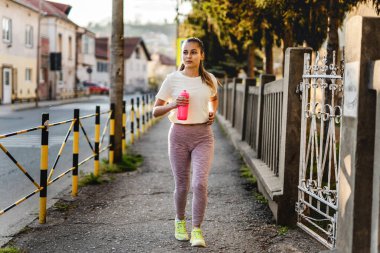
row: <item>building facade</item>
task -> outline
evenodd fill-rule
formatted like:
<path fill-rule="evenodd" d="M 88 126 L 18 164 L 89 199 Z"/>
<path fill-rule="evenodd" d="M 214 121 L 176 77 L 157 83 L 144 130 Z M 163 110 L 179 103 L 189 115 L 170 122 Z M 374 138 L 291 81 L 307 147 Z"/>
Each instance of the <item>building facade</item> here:
<path fill-rule="evenodd" d="M 152 59 L 148 64 L 148 71 L 149 85 L 151 89 L 158 89 L 168 74 L 174 72 L 176 69 L 176 64 L 175 60 L 165 55 L 157 53 L 153 53 L 151 57 Z"/>
<path fill-rule="evenodd" d="M 124 92 L 129 93 L 139 91 L 146 91 L 149 89 L 148 78 L 148 63 L 151 59 L 148 51 L 142 38 L 140 37 L 126 37 L 124 43 L 125 72 L 125 79 Z"/>
<path fill-rule="evenodd" d="M 48 44 L 49 50 L 49 67 L 47 73 L 40 75 L 43 76 L 47 76 L 47 83 L 45 91 L 46 92 L 47 89 L 48 97 L 52 99 L 69 97 L 74 96 L 75 92 L 76 60 L 76 34 L 78 26 L 69 19 L 67 18 L 72 6 L 41 0 L 41 6 L 39 6 L 40 2 L 39 0 L 25 0 L 36 8 L 41 8 L 42 17 L 40 23 L 40 34 L 42 38 L 47 38 L 49 42 Z"/>
<path fill-rule="evenodd" d="M 8 104 L 18 100 L 28 100 L 36 98 L 37 78 L 37 42 L 38 18 L 38 10 L 32 6 L 28 5 L 25 1 L 18 0 L 13 1 L 7 0 L 0 0 L 0 17 L 2 25 L 0 48 L 0 96 L 1 104 Z"/>
<path fill-rule="evenodd" d="M 77 57 L 76 62 L 77 60 L 76 66 L 77 66 L 76 70 L 77 72 L 76 83 L 81 83 L 85 81 L 92 81 L 96 66 L 95 49 L 95 34 L 84 28 L 78 26 L 77 33 L 77 39 L 76 43 Z"/>
<path fill-rule="evenodd" d="M 93 79 L 94 82 L 105 86 L 110 87 L 110 56 L 109 43 L 109 39 L 110 38 L 106 37 L 95 38 L 95 48 L 96 66 L 94 70 Z"/>

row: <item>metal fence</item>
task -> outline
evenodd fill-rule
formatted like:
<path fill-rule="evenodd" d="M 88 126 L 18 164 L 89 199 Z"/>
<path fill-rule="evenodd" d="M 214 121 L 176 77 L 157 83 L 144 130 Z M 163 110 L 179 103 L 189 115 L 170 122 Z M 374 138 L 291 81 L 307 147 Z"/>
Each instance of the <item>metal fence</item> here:
<path fill-rule="evenodd" d="M 60 122 L 49 123 L 49 113 L 42 114 L 42 120 L 41 125 L 32 128 L 0 135 L 0 148 L 16 167 L 23 172 L 23 173 L 36 188 L 35 190 L 1 210 L 0 208 L 0 216 L 14 208 L 34 195 L 40 192 L 40 206 L 39 219 L 40 223 L 46 223 L 46 206 L 47 188 L 54 183 L 66 175 L 72 172 L 72 195 L 76 196 L 78 192 L 78 177 L 79 167 L 94 158 L 94 175 L 99 176 L 99 157 L 101 153 L 109 150 L 108 159 L 111 165 L 113 162 L 114 139 L 115 125 L 114 116 L 115 104 L 110 104 L 110 110 L 100 112 L 100 106 L 96 106 L 93 114 L 80 116 L 80 109 L 74 109 L 74 117 Z M 152 113 L 153 105 L 153 94 L 145 94 L 132 99 L 129 107 L 125 101 L 123 107 L 123 127 L 122 140 L 123 152 L 126 152 L 126 144 L 130 139 L 129 143 L 133 144 L 135 139 L 140 137 L 154 122 Z M 8 150 L 3 140 L 13 136 L 28 133 L 34 131 L 41 131 L 40 140 L 41 145 L 40 150 L 40 179 L 39 184 L 28 172 L 28 168 L 18 161 Z M 53 165 L 49 170 L 49 138 L 54 137 L 49 135 L 49 129 L 58 126 L 69 125 L 67 132 L 54 161 Z M 68 168 L 62 173 L 54 177 L 53 176 L 61 157 L 62 153 L 71 134 L 73 135 L 72 159 L 72 166 Z M 79 162 L 79 138 L 83 138 L 89 145 L 92 154 Z M 94 118 L 94 144 L 90 139 L 82 121 L 90 118 Z M 100 126 L 101 121 L 100 116 L 104 114 L 108 116 L 107 117 L 102 130 Z M 109 143 L 104 142 L 106 135 L 109 135 Z M 127 123 L 129 123 L 130 128 L 127 128 Z"/>
<path fill-rule="evenodd" d="M 270 207 L 278 223 L 286 225 L 295 225 L 297 220 L 295 209 L 298 193 L 297 188 L 299 164 L 301 113 L 301 102 L 296 91 L 297 85 L 302 81 L 303 57 L 305 53 L 311 52 L 310 48 L 288 48 L 285 55 L 284 78 L 276 81 L 274 75 L 262 75 L 258 80 L 247 78 L 237 78 L 220 80 L 223 84 L 219 89 L 219 110 L 217 116 L 222 125 L 226 127 L 226 131 L 235 146 L 239 151 L 257 179 L 259 191 L 268 199 Z"/>
<path fill-rule="evenodd" d="M 245 79 L 235 78 L 233 79 L 227 79 L 227 83 L 225 83 L 219 89 L 219 112 L 231 125 L 231 127 L 235 129 L 241 140 L 246 142 L 255 153 L 257 158 L 260 158 L 273 173 L 274 175 L 278 176 L 279 166 L 279 150 L 281 129 L 282 103 L 282 80 L 266 83 L 261 86 L 256 86 L 256 79 Z"/>

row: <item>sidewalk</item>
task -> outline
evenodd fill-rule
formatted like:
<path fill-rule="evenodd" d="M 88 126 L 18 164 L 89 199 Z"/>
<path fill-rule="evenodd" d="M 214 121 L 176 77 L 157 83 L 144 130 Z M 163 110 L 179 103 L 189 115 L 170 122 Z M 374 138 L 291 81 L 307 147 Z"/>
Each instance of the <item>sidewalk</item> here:
<path fill-rule="evenodd" d="M 167 155 L 167 134 L 169 126 L 168 120 L 164 118 L 150 130 L 131 148 L 144 156 L 144 163 L 136 172 L 113 175 L 114 180 L 97 186 L 89 186 L 81 188 L 78 197 L 73 200 L 67 192 L 62 195 L 59 202 L 64 208 L 52 208 L 48 210 L 46 225 L 40 225 L 35 221 L 14 237 L 10 244 L 30 252 L 196 252 L 317 252 L 325 248 L 298 229 L 291 229 L 282 236 L 279 227 L 274 225 L 269 208 L 255 199 L 251 189 L 246 189 L 247 183 L 245 179 L 240 177 L 241 158 L 217 124 L 213 125 L 216 141 L 215 157 L 212 172 L 209 179 L 209 202 L 203 227 L 207 248 L 191 248 L 189 242 L 179 242 L 174 239 L 174 213 L 172 196 L 173 188 L 173 180 Z M 189 196 L 186 216 L 191 218 L 191 196 Z M 192 222 L 188 220 L 189 230 Z"/>
<path fill-rule="evenodd" d="M 40 108 L 58 105 L 75 103 L 82 102 L 86 102 L 100 98 L 100 96 L 90 96 L 86 97 L 83 97 L 67 99 L 53 100 L 39 101 L 38 104 L 38 108 Z M 9 114 L 15 111 L 18 111 L 32 109 L 36 108 L 36 104 L 33 100 L 33 102 L 27 102 L 10 104 L 0 105 L 0 116 L 3 115 Z"/>

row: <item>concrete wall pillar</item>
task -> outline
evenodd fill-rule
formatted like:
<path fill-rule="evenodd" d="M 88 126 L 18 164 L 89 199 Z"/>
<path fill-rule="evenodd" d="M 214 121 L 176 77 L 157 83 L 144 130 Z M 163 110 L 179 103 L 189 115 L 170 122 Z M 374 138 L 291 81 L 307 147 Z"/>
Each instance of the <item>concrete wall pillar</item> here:
<path fill-rule="evenodd" d="M 374 165 L 373 188 L 372 218 L 371 237 L 371 253 L 375 253 L 380 252 L 380 235 L 379 231 L 380 225 L 380 155 L 375 155 L 380 153 L 380 59 L 371 65 L 372 72 L 370 76 L 370 81 L 371 80 L 369 88 L 376 90 L 376 125 L 375 136 Z"/>
<path fill-rule="evenodd" d="M 304 54 L 312 52 L 310 48 L 287 48 L 285 55 L 283 87 L 283 106 L 281 128 L 282 132 L 280 142 L 279 171 L 279 175 L 280 179 L 283 183 L 283 195 L 278 201 L 278 208 L 277 223 L 285 225 L 296 225 L 296 220 L 295 203 L 297 202 L 298 196 L 298 191 L 297 187 L 299 179 L 299 168 L 301 125 L 301 110 L 302 104 L 296 91 L 297 87 L 302 81 L 304 58 Z"/>
<path fill-rule="evenodd" d="M 370 77 L 370 66 L 374 60 L 380 59 L 380 18 L 375 18 L 356 16 L 347 21 L 345 44 L 345 73 L 343 113 L 341 139 L 339 182 L 337 237 L 336 252 L 353 253 L 370 252 L 371 237 L 372 184 L 373 180 L 374 153 L 376 102 L 376 91 L 369 89 Z"/>

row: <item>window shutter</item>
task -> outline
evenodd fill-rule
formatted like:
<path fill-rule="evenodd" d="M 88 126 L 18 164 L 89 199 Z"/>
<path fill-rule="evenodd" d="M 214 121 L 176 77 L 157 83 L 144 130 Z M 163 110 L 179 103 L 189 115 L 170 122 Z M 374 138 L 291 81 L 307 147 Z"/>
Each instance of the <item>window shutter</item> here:
<path fill-rule="evenodd" d="M 0 66 L 0 104 L 2 104 L 3 92 L 3 66 Z"/>

